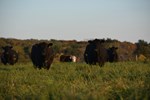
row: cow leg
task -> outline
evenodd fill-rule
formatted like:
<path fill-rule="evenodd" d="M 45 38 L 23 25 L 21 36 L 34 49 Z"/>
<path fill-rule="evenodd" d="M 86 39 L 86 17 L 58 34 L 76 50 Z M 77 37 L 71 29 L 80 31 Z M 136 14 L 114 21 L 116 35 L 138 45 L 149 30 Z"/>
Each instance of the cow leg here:
<path fill-rule="evenodd" d="M 8 62 L 3 62 L 4 65 L 8 64 L 6 63 Z"/>
<path fill-rule="evenodd" d="M 7 63 L 6 59 L 2 59 L 2 62 L 5 66 Z"/>
<path fill-rule="evenodd" d="M 3 55 L 2 56 L 1 61 L 5 66 L 7 64 L 7 60 L 5 59 Z"/>
<path fill-rule="evenodd" d="M 51 66 L 52 61 L 49 61 L 46 67 L 47 70 L 49 70 Z"/>

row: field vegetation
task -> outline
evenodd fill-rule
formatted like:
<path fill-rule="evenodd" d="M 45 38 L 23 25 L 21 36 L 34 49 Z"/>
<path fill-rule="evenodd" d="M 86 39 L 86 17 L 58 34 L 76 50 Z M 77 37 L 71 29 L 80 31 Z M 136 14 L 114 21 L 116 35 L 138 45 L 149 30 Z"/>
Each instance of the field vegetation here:
<path fill-rule="evenodd" d="M 109 100 L 107 99 L 116 100 L 150 100 L 150 62 L 124 62 L 110 63 L 106 63 L 104 67 L 99 67 L 98 65 L 92 66 L 88 65 L 84 63 L 66 63 L 54 62 L 51 67 L 50 70 L 42 69 L 41 70 L 34 68 L 31 62 L 25 63 L 18 63 L 14 66 L 8 65 L 5 66 L 1 64 L 0 67 L 0 100 L 7 99 L 5 100 L 25 99 L 30 100 L 35 99 L 39 100 L 43 99 L 56 100 L 93 100 Z"/>

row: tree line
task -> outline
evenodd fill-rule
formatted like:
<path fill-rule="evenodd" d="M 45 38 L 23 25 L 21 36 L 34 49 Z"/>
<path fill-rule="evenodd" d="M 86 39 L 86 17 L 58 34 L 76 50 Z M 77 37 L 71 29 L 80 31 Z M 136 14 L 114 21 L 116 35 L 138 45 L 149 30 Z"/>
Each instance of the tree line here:
<path fill-rule="evenodd" d="M 54 40 L 56 39 L 45 40 L 29 39 L 23 40 L 11 38 L 0 38 L 0 55 L 1 55 L 3 51 L 2 47 L 8 45 L 12 45 L 14 50 L 16 50 L 19 55 L 19 61 L 22 62 L 26 62 L 30 61 L 30 54 L 33 43 L 34 44 L 41 42 L 49 42 L 53 43 L 53 47 L 56 55 L 54 61 L 59 61 L 60 54 L 73 55 L 77 56 L 78 60 L 78 62 L 84 62 L 84 60 L 83 56 L 86 46 L 88 43 L 88 41 L 84 41 L 68 40 Z M 118 52 L 119 57 L 119 61 L 129 61 L 142 60 L 144 61 L 150 59 L 150 43 L 147 42 L 143 40 L 139 40 L 138 42 L 134 43 L 128 42 L 126 41 L 122 42 L 117 40 L 113 40 L 109 38 L 106 39 L 105 47 L 108 48 L 114 46 L 118 47 L 117 54 Z"/>

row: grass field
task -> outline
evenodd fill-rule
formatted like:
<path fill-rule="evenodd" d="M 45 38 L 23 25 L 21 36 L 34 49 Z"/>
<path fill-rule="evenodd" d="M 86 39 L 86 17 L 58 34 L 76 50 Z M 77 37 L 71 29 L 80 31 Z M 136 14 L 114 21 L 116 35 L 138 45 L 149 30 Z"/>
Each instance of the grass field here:
<path fill-rule="evenodd" d="M 150 100 L 150 63 L 134 62 L 126 62 L 110 63 L 106 63 L 104 67 L 94 66 L 90 66 L 86 64 L 82 63 L 53 63 L 50 70 L 41 69 L 41 70 L 34 68 L 31 62 L 27 63 L 18 63 L 13 66 L 9 65 L 5 66 L 1 64 L 0 67 L 0 100 L 6 99 L 7 100 L 16 99 L 20 99 L 35 100 L 33 99 L 42 100 L 48 99 L 51 100 L 75 100 L 73 99 L 82 100 L 106 100 L 110 99 L 119 100 Z"/>

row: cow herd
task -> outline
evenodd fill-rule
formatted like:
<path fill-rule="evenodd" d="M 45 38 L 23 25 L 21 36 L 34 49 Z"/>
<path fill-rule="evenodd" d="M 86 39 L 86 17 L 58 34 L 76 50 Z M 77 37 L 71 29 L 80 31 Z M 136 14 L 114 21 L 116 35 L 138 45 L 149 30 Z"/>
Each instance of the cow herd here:
<path fill-rule="evenodd" d="M 99 65 L 99 66 L 103 66 L 105 62 L 114 62 L 118 60 L 118 55 L 116 50 L 119 48 L 115 47 L 114 46 L 107 49 L 105 46 L 105 42 L 107 42 L 103 39 L 101 40 L 97 39 L 94 39 L 96 40 L 92 40 L 88 41 L 89 44 L 87 45 L 84 53 L 84 58 L 86 63 L 92 65 L 96 65 L 97 62 Z"/>
<path fill-rule="evenodd" d="M 104 39 L 100 40 L 98 39 L 94 39 L 96 40 L 90 40 L 89 39 L 88 44 L 85 49 L 84 55 L 84 59 L 87 64 L 92 65 L 96 65 L 98 62 L 99 66 L 104 66 L 105 62 L 116 62 L 118 60 L 118 56 L 117 51 L 118 48 L 113 46 L 108 48 L 105 47 L 105 43 L 106 41 Z M 31 52 L 30 57 L 34 66 L 39 69 L 44 68 L 48 70 L 50 67 L 54 59 L 55 55 L 52 43 L 41 42 L 41 43 L 34 44 L 31 49 Z M 10 46 L 4 46 L 6 47 L 2 47 L 3 51 L 3 53 L 1 55 L 1 61 L 4 65 L 8 64 L 13 65 L 18 61 L 18 55 L 16 51 L 12 49 L 14 47 Z M 61 55 L 59 60 L 61 61 L 59 62 L 76 62 L 77 58 L 76 56 L 72 55 Z"/>

